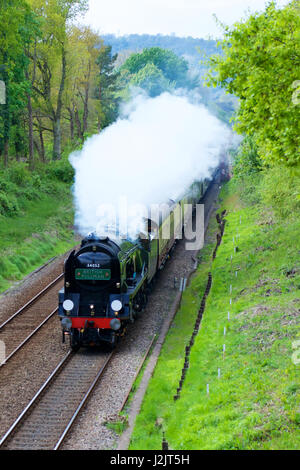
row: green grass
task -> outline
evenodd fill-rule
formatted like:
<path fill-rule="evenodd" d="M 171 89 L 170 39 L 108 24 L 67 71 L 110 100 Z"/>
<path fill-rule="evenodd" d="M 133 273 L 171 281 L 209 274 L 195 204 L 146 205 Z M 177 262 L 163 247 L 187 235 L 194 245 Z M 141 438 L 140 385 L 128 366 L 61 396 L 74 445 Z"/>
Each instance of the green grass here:
<path fill-rule="evenodd" d="M 299 336 L 299 313 L 300 303 L 299 222 L 296 216 L 277 223 L 259 204 L 249 206 L 241 202 L 233 189 L 234 185 L 230 183 L 222 191 L 223 207 L 229 209 L 224 237 L 215 261 L 211 263 L 211 256 L 215 243 L 207 245 L 202 254 L 202 262 L 183 298 L 182 306 L 167 337 L 153 377 L 148 388 L 132 437 L 130 449 L 161 449 L 163 430 L 171 449 L 295 449 L 299 447 L 299 426 L 300 422 L 299 405 L 299 366 L 292 361 L 293 343 Z M 200 330 L 191 352 L 190 365 L 179 400 L 173 401 L 179 381 L 184 359 L 184 349 L 190 338 L 209 270 L 212 272 L 213 280 Z M 208 397 L 206 389 L 208 383 L 211 391 Z M 226 347 L 225 358 L 222 353 L 224 343 Z M 238 249 L 235 254 L 233 236 Z M 226 316 L 230 310 L 230 322 Z M 222 370 L 218 379 L 218 368 Z"/>
<path fill-rule="evenodd" d="M 126 419 L 123 420 L 122 420 L 111 422 L 105 423 L 105 425 L 106 427 L 114 432 L 119 435 L 123 435 L 122 434 L 126 429 L 128 427 L 128 423 Z"/>
<path fill-rule="evenodd" d="M 16 281 L 20 280 L 25 276 L 44 263 L 52 257 L 63 253 L 75 245 L 73 229 L 73 216 L 72 197 L 68 185 L 61 183 L 56 191 L 54 195 L 46 194 L 33 201 L 22 201 L 22 211 L 18 215 L 12 216 L 1 216 L 0 221 L 0 292 L 4 291 Z"/>
<path fill-rule="evenodd" d="M 69 162 L 66 150 L 62 159 L 55 162 L 50 162 L 46 165 L 36 162 L 36 168 L 33 172 L 29 170 L 27 163 L 21 162 L 11 162 L 7 169 L 0 165 L 0 293 L 15 282 L 20 280 L 29 273 L 43 264 L 52 257 L 63 253 L 75 245 L 73 226 L 74 214 L 72 203 L 71 187 L 74 177 L 74 171 Z"/>

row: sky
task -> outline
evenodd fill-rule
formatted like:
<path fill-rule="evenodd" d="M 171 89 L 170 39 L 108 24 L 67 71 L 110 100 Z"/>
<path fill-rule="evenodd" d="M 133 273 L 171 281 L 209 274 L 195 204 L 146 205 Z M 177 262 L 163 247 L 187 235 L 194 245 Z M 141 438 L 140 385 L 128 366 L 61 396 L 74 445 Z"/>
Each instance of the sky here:
<path fill-rule="evenodd" d="M 245 16 L 248 9 L 252 12 L 263 10 L 267 0 L 108 0 L 104 1 L 98 0 L 89 0 L 89 10 L 82 22 L 90 25 L 101 34 L 113 33 L 117 35 L 136 34 L 174 34 L 181 37 L 188 36 L 206 38 L 210 37 L 215 38 L 221 37 L 221 32 L 212 15 L 216 14 L 219 20 L 227 25 L 231 25 Z M 278 6 L 285 6 L 290 0 L 277 0 Z"/>

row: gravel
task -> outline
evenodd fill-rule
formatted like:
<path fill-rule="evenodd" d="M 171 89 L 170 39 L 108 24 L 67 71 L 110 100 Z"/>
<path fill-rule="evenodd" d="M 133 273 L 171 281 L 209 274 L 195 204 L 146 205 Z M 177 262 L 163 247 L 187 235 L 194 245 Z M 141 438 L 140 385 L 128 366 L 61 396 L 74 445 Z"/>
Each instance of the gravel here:
<path fill-rule="evenodd" d="M 185 250 L 185 242 L 180 240 L 165 267 L 158 277 L 147 306 L 136 323 L 129 326 L 126 334 L 119 344 L 115 355 L 95 389 L 87 405 L 78 417 L 68 437 L 63 445 L 63 449 L 112 449 L 117 447 L 118 436 L 103 424 L 113 416 L 117 415 L 141 361 L 150 343 L 154 333 L 158 333 L 178 291 L 174 286 L 174 278 L 187 277 L 194 265 L 194 252 Z M 1 368 L 0 379 L 1 394 L 0 403 L 0 431 L 3 435 L 9 427 L 28 403 L 69 349 L 69 345 L 61 343 L 61 331 L 59 319 L 56 317 L 48 322 L 40 331 L 11 361 Z M 44 268 L 27 277 L 24 282 L 11 289 L 1 296 L 0 321 L 3 321 L 62 272 L 64 256 L 56 259 Z M 206 201 L 208 208 L 215 203 L 217 187 L 215 184 Z M 46 302 L 50 313 L 57 305 L 57 293 Z"/>
<path fill-rule="evenodd" d="M 140 363 L 155 333 L 159 333 L 161 326 L 169 311 L 178 291 L 174 289 L 174 276 L 178 278 L 187 277 L 194 266 L 196 252 L 186 251 L 184 241 L 179 241 L 164 269 L 160 274 L 154 289 L 149 298 L 148 305 L 137 322 L 129 328 L 107 370 L 95 389 L 86 407 L 77 419 L 68 437 L 62 446 L 63 450 L 104 450 L 117 449 L 119 436 L 104 424 L 117 416 L 123 401 L 130 387 Z M 206 200 L 206 217 L 210 208 L 214 208 L 218 188 L 215 184 Z"/>

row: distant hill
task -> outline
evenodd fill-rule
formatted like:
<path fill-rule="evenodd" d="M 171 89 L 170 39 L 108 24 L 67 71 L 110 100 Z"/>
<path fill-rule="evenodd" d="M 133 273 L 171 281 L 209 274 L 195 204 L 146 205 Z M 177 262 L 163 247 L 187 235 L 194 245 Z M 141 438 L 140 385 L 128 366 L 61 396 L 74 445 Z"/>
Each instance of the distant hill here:
<path fill-rule="evenodd" d="M 211 55 L 217 52 L 216 40 L 204 40 L 206 39 L 188 37 L 184 38 L 159 34 L 155 35 L 147 35 L 149 34 L 141 35 L 135 34 L 118 37 L 112 34 L 102 35 L 105 43 L 111 45 L 113 54 L 128 50 L 135 52 L 139 51 L 145 48 L 155 47 L 155 46 L 171 50 L 179 56 L 189 56 L 199 60 L 201 57 L 197 49 L 198 47 L 207 55 Z"/>

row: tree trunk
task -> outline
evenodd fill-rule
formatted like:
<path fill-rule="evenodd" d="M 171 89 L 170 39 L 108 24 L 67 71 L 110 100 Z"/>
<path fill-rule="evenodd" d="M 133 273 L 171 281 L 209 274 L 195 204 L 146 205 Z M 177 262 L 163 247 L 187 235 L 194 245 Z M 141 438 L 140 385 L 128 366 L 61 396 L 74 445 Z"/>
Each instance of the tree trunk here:
<path fill-rule="evenodd" d="M 53 146 L 53 160 L 57 160 L 61 159 L 61 131 L 60 120 L 58 117 L 53 123 L 53 133 L 54 137 Z"/>
<path fill-rule="evenodd" d="M 66 53 L 63 45 L 62 52 L 62 73 L 57 101 L 57 107 L 53 123 L 54 142 L 53 143 L 53 160 L 57 160 L 61 159 L 61 126 L 60 122 L 62 109 L 63 105 L 63 93 L 65 84 L 66 74 Z"/>
<path fill-rule="evenodd" d="M 77 107 L 75 110 L 75 119 L 77 130 L 77 137 L 82 140 L 83 140 L 83 134 L 81 126 L 81 123 Z"/>
<path fill-rule="evenodd" d="M 33 115 L 32 108 L 31 95 L 28 93 L 27 97 L 28 101 L 28 128 L 29 148 L 29 167 L 32 171 L 34 168 L 34 151 L 33 130 Z"/>
<path fill-rule="evenodd" d="M 70 136 L 72 143 L 74 140 L 74 109 L 71 109 L 70 107 L 67 108 L 70 118 Z M 74 106 L 72 107 L 74 108 Z"/>
<path fill-rule="evenodd" d="M 40 144 L 37 144 L 39 143 L 35 141 L 35 145 L 38 151 L 40 158 L 43 163 L 46 163 L 45 151 L 43 135 L 42 123 L 40 117 L 37 117 L 38 129 Z"/>
<path fill-rule="evenodd" d="M 84 106 L 83 117 L 83 137 L 86 132 L 87 132 L 88 126 L 88 117 L 89 111 L 88 107 L 89 93 L 90 81 L 91 67 L 91 63 L 89 62 L 88 72 L 86 85 L 85 90 Z"/>

